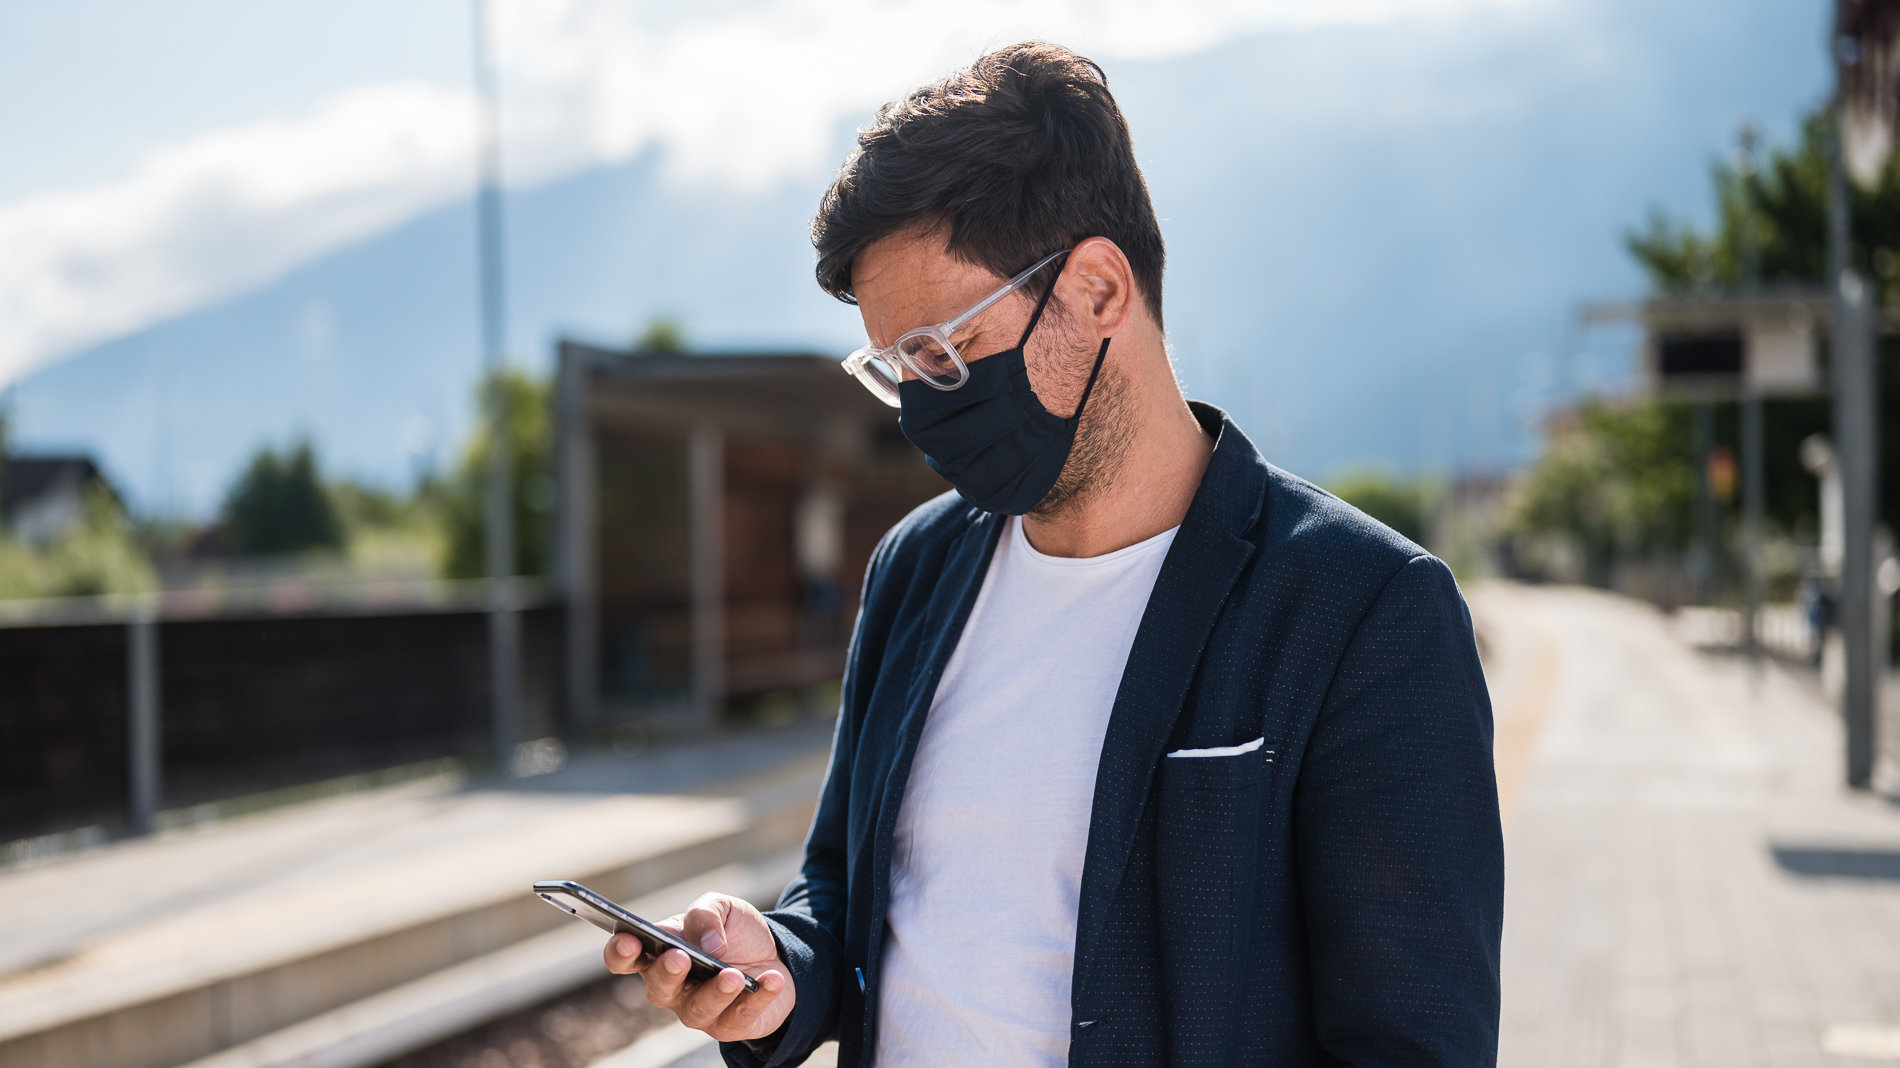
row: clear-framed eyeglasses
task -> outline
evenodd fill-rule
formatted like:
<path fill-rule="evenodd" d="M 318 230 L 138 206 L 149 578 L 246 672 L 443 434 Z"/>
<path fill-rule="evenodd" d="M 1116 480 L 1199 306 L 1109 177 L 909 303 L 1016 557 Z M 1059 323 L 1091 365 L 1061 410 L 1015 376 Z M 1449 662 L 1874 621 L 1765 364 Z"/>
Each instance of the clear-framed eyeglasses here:
<path fill-rule="evenodd" d="M 969 379 L 969 369 L 950 338 L 970 320 L 1026 284 L 1042 268 L 1073 250 L 1067 249 L 1048 254 L 960 314 L 944 322 L 907 331 L 887 347 L 864 346 L 841 361 L 841 366 L 888 406 L 900 407 L 899 383 L 904 380 L 906 372 L 935 389 L 947 391 L 961 387 Z"/>

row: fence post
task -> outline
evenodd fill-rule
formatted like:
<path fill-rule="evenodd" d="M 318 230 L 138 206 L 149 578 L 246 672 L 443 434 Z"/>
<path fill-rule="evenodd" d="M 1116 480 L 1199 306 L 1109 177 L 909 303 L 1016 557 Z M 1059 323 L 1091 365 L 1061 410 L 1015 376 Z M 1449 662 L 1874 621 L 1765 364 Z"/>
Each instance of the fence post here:
<path fill-rule="evenodd" d="M 1875 632 L 1876 559 L 1874 555 L 1874 532 L 1878 515 L 1878 454 L 1879 442 L 1877 322 L 1872 286 L 1851 268 L 1840 273 L 1837 318 L 1833 353 L 1836 381 L 1835 405 L 1843 499 L 1843 550 L 1840 593 L 1840 615 L 1846 671 L 1843 700 L 1846 741 L 1846 781 L 1851 788 L 1866 789 L 1871 785 L 1877 747 L 1878 708 L 1887 662 L 1887 634 Z"/>
<path fill-rule="evenodd" d="M 162 763 L 159 646 L 159 614 L 155 603 L 141 602 L 128 621 L 128 718 L 129 828 L 134 835 L 150 834 L 155 828 L 155 818 L 162 789 Z"/>

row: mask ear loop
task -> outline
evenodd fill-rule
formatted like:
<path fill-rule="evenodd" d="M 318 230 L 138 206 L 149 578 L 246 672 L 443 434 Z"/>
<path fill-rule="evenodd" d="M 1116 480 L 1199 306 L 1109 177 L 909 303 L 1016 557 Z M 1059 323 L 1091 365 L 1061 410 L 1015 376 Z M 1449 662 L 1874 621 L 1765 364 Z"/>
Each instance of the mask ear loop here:
<path fill-rule="evenodd" d="M 1051 284 L 1039 300 L 1028 324 L 1019 340 L 1017 348 L 1025 347 L 1053 293 L 1056 280 L 1052 280 Z M 1062 267 L 1066 265 L 1066 253 L 1058 263 L 1057 279 L 1059 279 Z"/>
<path fill-rule="evenodd" d="M 1096 383 L 1105 361 L 1106 353 L 1112 338 L 1104 338 L 1083 395 L 1071 420 L 1078 421 Z M 1026 350 L 1026 345 L 1046 306 L 1053 293 L 1054 281 L 1040 299 L 1017 347 Z M 1066 265 L 1066 253 L 1058 267 L 1058 279 L 1060 274 L 1060 265 Z"/>
<path fill-rule="evenodd" d="M 1092 392 L 1105 361 L 1105 356 L 1112 338 L 1105 337 L 1084 392 L 1072 419 L 1079 421 L 1080 416 Z"/>

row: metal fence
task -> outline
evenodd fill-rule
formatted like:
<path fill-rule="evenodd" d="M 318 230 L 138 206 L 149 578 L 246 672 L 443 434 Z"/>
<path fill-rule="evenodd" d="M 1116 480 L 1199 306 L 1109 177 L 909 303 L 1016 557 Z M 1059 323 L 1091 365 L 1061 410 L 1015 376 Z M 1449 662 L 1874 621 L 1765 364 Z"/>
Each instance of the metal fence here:
<path fill-rule="evenodd" d="M 488 757 L 487 627 L 480 601 L 458 598 L 437 605 L 176 617 L 137 604 L 100 606 L 56 618 L 0 620 L 0 841 L 96 825 L 112 833 L 148 829 L 157 811 L 444 757 Z M 523 606 L 523 738 L 563 733 L 562 610 L 544 599 Z"/>

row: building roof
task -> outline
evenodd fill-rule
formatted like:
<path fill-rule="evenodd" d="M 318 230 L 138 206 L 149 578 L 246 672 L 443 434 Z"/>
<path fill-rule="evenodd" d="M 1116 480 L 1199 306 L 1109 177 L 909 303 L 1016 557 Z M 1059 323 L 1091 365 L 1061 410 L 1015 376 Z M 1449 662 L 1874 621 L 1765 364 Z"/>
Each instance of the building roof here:
<path fill-rule="evenodd" d="M 0 457 L 0 516 L 9 516 L 24 506 L 68 486 L 83 487 L 95 484 L 103 485 L 116 502 L 117 493 L 91 458 L 83 455 L 68 455 L 26 456 L 9 455 Z"/>
<path fill-rule="evenodd" d="M 563 361 L 580 361 L 590 376 L 594 410 L 661 423 L 715 422 L 729 426 L 769 427 L 802 432 L 837 422 L 895 426 L 896 414 L 842 370 L 836 357 L 807 353 L 763 353 L 645 354 L 564 341 L 560 345 Z"/>

